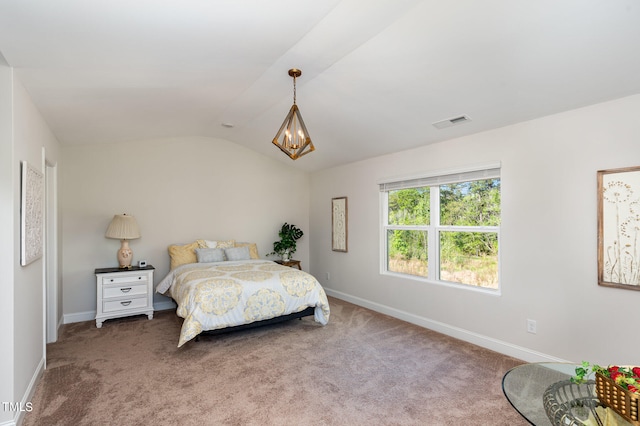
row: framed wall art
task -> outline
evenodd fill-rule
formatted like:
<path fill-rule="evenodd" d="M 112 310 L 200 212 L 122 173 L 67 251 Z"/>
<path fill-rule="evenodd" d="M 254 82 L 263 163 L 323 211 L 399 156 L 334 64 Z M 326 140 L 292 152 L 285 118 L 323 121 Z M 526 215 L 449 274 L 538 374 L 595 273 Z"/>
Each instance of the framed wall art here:
<path fill-rule="evenodd" d="M 597 172 L 598 222 L 598 284 L 604 286 L 640 290 L 640 166 L 619 169 L 601 170 Z"/>
<path fill-rule="evenodd" d="M 348 250 L 348 218 L 347 197 L 338 197 L 332 199 L 332 251 L 347 252 Z"/>
<path fill-rule="evenodd" d="M 43 220 L 44 210 L 44 175 L 25 161 L 22 161 L 22 168 L 21 193 L 21 265 L 25 266 L 43 256 L 43 228 L 44 224 Z"/>

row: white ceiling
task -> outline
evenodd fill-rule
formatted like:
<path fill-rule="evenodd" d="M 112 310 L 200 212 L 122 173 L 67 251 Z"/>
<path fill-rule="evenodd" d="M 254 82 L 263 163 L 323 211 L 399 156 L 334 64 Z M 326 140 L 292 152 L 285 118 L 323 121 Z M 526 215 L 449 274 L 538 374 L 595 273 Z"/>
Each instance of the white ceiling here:
<path fill-rule="evenodd" d="M 403 150 L 640 92 L 640 2 L 634 0 L 131 0 L 0 0 L 0 50 L 62 144 L 91 144 L 179 136 L 221 137 L 310 172 L 399 150 Z M 293 84 L 286 71 L 295 66 L 304 72 L 297 82 L 297 102 L 317 151 L 293 162 L 270 143 L 293 102 Z M 465 114 L 473 121 L 438 131 L 431 123 Z M 233 128 L 222 127 L 221 123 L 233 123 Z"/>

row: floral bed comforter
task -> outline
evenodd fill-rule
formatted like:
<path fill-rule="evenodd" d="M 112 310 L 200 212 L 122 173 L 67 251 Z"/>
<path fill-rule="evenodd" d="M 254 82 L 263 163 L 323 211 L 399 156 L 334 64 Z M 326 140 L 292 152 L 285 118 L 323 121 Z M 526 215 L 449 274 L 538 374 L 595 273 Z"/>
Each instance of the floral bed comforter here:
<path fill-rule="evenodd" d="M 171 296 L 178 304 L 177 315 L 184 318 L 178 348 L 195 337 L 202 331 L 213 330 L 268 319 L 301 311 L 309 307 L 315 307 L 314 317 L 316 322 L 326 326 L 330 315 L 328 300 L 323 288 L 313 276 L 305 272 L 264 260 L 245 260 L 210 263 L 196 263 L 179 266 L 170 272 L 156 287 L 157 292 Z"/>

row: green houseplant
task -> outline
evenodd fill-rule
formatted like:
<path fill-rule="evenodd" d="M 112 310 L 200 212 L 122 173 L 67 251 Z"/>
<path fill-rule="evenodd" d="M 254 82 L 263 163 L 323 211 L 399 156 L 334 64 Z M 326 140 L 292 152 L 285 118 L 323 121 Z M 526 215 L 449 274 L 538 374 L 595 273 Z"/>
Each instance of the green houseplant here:
<path fill-rule="evenodd" d="M 289 260 L 292 254 L 296 252 L 297 245 L 296 241 L 304 235 L 302 230 L 292 224 L 285 223 L 282 226 L 278 234 L 281 240 L 273 242 L 273 252 L 269 253 L 269 255 L 278 255 L 285 261 Z"/>

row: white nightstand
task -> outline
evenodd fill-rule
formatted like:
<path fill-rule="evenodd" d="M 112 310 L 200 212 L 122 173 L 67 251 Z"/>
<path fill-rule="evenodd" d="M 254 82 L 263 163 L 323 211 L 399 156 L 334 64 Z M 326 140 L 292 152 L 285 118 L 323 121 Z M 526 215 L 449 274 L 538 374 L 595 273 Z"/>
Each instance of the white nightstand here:
<path fill-rule="evenodd" d="M 150 265 L 142 268 L 134 266 L 130 269 L 112 268 L 100 268 L 95 270 L 97 289 L 97 302 L 96 327 L 101 328 L 103 322 L 107 319 L 143 314 L 147 315 L 150 321 L 153 317 L 153 281 L 154 267 Z"/>

